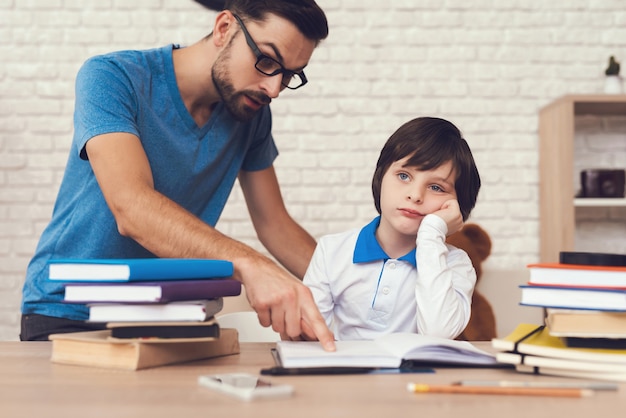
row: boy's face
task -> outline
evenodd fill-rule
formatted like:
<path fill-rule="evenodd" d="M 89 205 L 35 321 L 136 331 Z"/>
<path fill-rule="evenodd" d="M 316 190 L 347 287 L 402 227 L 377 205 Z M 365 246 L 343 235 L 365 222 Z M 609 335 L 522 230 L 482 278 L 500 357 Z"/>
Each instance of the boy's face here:
<path fill-rule="evenodd" d="M 409 237 L 414 240 L 422 220 L 427 215 L 438 211 L 446 201 L 452 200 L 457 198 L 455 187 L 456 173 L 450 160 L 436 168 L 424 172 L 414 167 L 404 166 L 409 157 L 393 162 L 382 178 L 380 203 L 381 211 L 381 221 L 380 228 L 385 229 L 386 236 L 399 234 Z"/>

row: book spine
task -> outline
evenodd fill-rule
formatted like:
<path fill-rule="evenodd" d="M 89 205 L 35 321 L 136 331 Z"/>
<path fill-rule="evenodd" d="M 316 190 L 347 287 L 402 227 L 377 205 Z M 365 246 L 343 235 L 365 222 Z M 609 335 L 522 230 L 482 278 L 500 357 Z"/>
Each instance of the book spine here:
<path fill-rule="evenodd" d="M 210 280 L 204 280 L 196 282 L 188 282 L 170 283 L 161 285 L 161 303 L 180 301 L 204 299 L 211 299 L 220 297 L 237 296 L 241 294 L 241 282 L 234 279 L 212 279 Z"/>
<path fill-rule="evenodd" d="M 150 259 L 129 261 L 130 275 L 129 280 L 145 280 L 143 279 L 156 280 L 191 279 L 202 279 L 232 276 L 234 269 L 231 262 L 224 260 L 181 259 Z"/>

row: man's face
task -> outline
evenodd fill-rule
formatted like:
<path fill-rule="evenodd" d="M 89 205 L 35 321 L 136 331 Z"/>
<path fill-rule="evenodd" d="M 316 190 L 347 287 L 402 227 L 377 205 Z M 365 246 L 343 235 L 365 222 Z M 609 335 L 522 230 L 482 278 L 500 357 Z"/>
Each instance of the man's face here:
<path fill-rule="evenodd" d="M 284 88 L 281 83 L 282 75 L 268 76 L 263 74 L 254 67 L 257 59 L 247 43 L 241 29 L 233 17 L 231 37 L 218 56 L 212 68 L 212 79 L 216 89 L 226 107 L 235 118 L 244 122 L 250 120 L 260 108 L 270 103 L 272 99 L 277 97 Z M 247 22 L 246 26 L 251 36 L 261 52 L 277 61 L 289 70 L 302 70 L 307 64 L 315 47 L 315 43 L 303 36 L 295 26 L 288 20 L 269 14 L 265 22 Z"/>

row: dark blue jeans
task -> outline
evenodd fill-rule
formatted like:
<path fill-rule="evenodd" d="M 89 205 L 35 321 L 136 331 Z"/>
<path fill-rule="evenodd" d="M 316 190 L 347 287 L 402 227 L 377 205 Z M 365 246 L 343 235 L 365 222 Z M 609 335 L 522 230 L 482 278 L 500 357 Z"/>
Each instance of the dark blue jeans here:
<path fill-rule="evenodd" d="M 27 314 L 21 316 L 21 325 L 20 340 L 25 341 L 48 341 L 49 334 L 76 332 L 106 329 L 106 323 L 93 323 L 82 321 L 63 318 L 53 317 L 36 314 Z"/>

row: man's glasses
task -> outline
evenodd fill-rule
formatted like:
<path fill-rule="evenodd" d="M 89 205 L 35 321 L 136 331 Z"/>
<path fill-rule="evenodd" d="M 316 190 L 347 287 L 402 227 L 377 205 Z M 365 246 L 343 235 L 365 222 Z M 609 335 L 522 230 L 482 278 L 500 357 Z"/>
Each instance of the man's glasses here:
<path fill-rule="evenodd" d="M 296 72 L 291 70 L 285 69 L 281 63 L 270 57 L 262 53 L 250 35 L 242 20 L 237 15 L 233 14 L 233 15 L 241 27 L 248 45 L 251 49 L 257 59 L 255 67 L 259 72 L 267 76 L 275 76 L 282 73 L 282 79 L 281 84 L 285 87 L 294 90 L 306 84 L 308 81 L 303 71 Z"/>

